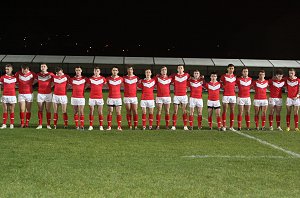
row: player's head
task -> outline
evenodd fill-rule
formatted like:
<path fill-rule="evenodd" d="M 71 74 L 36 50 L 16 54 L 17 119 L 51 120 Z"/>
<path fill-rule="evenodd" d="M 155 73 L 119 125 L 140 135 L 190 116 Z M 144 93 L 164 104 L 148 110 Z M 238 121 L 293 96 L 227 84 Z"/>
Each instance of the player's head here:
<path fill-rule="evenodd" d="M 196 79 L 200 77 L 200 71 L 196 69 L 195 71 L 194 69 L 193 75 L 195 79 L 196 77 Z"/>
<path fill-rule="evenodd" d="M 63 69 L 60 67 L 56 67 L 55 71 L 58 76 L 62 76 L 64 73 L 63 74 Z"/>
<path fill-rule="evenodd" d="M 75 68 L 75 72 L 76 76 L 81 76 L 82 70 L 81 66 L 76 66 Z"/>
<path fill-rule="evenodd" d="M 282 69 L 277 69 L 275 73 L 275 75 L 277 79 L 277 80 L 281 80 L 283 77 L 283 73 Z"/>
<path fill-rule="evenodd" d="M 217 81 L 217 73 L 214 71 L 210 73 L 211 82 L 212 81 L 214 82 Z"/>
<path fill-rule="evenodd" d="M 152 77 L 151 76 L 152 74 L 151 69 L 147 69 L 146 68 L 145 73 L 146 78 Z"/>
<path fill-rule="evenodd" d="M 248 77 L 249 72 L 247 67 L 243 67 L 242 72 L 242 76 L 244 77 Z"/>
<path fill-rule="evenodd" d="M 287 71 L 289 72 L 289 77 L 294 77 L 296 74 L 295 69 L 291 68 Z"/>
<path fill-rule="evenodd" d="M 29 72 L 29 66 L 25 64 L 23 64 L 22 66 L 21 64 L 21 69 L 23 74 L 25 74 Z"/>
<path fill-rule="evenodd" d="M 228 64 L 227 69 L 227 71 L 229 74 L 233 74 L 234 70 L 234 65 L 232 64 Z"/>
<path fill-rule="evenodd" d="M 118 67 L 114 66 L 112 69 L 112 74 L 113 76 L 117 76 L 119 72 Z"/>
<path fill-rule="evenodd" d="M 263 80 L 265 77 L 265 71 L 264 70 L 260 70 L 258 76 L 260 80 Z"/>
<path fill-rule="evenodd" d="M 161 75 L 167 75 L 167 67 L 166 66 L 162 66 L 161 69 Z"/>
<path fill-rule="evenodd" d="M 94 67 L 94 74 L 95 76 L 99 76 L 101 72 L 101 71 L 99 67 Z"/>
<path fill-rule="evenodd" d="M 5 67 L 5 71 L 7 75 L 11 75 L 13 70 L 13 66 L 11 64 L 7 64 Z"/>
<path fill-rule="evenodd" d="M 127 74 L 129 75 L 133 75 L 133 70 L 134 70 L 133 66 L 128 66 L 127 69 Z"/>
<path fill-rule="evenodd" d="M 48 68 L 49 67 L 45 64 L 41 64 L 40 68 L 42 72 L 47 72 Z"/>
<path fill-rule="evenodd" d="M 177 69 L 178 73 L 182 74 L 184 71 L 184 66 L 183 65 L 179 65 L 178 67 L 177 65 Z"/>

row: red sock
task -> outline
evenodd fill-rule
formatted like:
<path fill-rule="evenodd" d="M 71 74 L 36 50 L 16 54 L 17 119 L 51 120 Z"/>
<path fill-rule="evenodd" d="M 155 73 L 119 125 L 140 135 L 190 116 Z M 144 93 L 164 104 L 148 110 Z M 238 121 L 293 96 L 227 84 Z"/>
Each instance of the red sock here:
<path fill-rule="evenodd" d="M 89 120 L 90 126 L 93 126 L 94 117 L 95 116 L 90 114 L 89 116 Z"/>
<path fill-rule="evenodd" d="M 202 115 L 198 115 L 198 128 L 201 128 L 202 126 Z"/>
<path fill-rule="evenodd" d="M 187 117 L 187 113 L 185 113 L 182 115 L 184 126 L 187 126 L 188 121 Z"/>
<path fill-rule="evenodd" d="M 134 127 L 137 127 L 138 125 L 138 114 L 136 114 L 133 116 L 134 122 Z"/>
<path fill-rule="evenodd" d="M 294 115 L 294 120 L 295 128 L 298 128 L 298 119 L 299 121 L 298 115 Z"/>
<path fill-rule="evenodd" d="M 290 115 L 286 115 L 286 119 L 287 127 L 290 127 Z"/>
<path fill-rule="evenodd" d="M 194 116 L 192 115 L 190 115 L 189 118 L 189 123 L 190 127 L 193 127 Z"/>
<path fill-rule="evenodd" d="M 58 113 L 54 113 L 53 122 L 54 122 L 54 126 L 58 125 L 57 124 L 58 118 Z"/>
<path fill-rule="evenodd" d="M 98 115 L 99 119 L 99 125 L 102 126 L 103 126 L 103 115 L 101 114 Z"/>
<path fill-rule="evenodd" d="M 281 116 L 280 115 L 276 115 L 276 123 L 278 128 L 280 125 L 281 120 Z"/>
<path fill-rule="evenodd" d="M 208 118 L 208 122 L 209 128 L 212 128 L 212 116 L 209 116 Z"/>
<path fill-rule="evenodd" d="M 43 113 L 42 111 L 38 111 L 38 112 L 39 125 L 42 125 Z"/>
<path fill-rule="evenodd" d="M 84 115 L 80 115 L 80 126 L 83 127 L 84 127 Z"/>
<path fill-rule="evenodd" d="M 149 115 L 149 127 L 152 127 L 153 123 L 153 116 L 154 118 L 153 114 L 149 114 L 148 117 Z"/>
<path fill-rule="evenodd" d="M 50 125 L 51 119 L 51 112 L 47 112 L 46 115 L 47 121 L 47 125 Z"/>
<path fill-rule="evenodd" d="M 10 124 L 14 124 L 14 113 L 10 113 Z"/>
<path fill-rule="evenodd" d="M 256 128 L 260 127 L 259 126 L 259 122 L 258 124 L 259 118 L 259 116 L 255 116 L 254 118 L 255 120 Z"/>
<path fill-rule="evenodd" d="M 177 120 L 177 114 L 173 114 L 172 120 L 173 122 L 173 126 L 176 126 Z"/>
<path fill-rule="evenodd" d="M 30 125 L 29 124 L 29 123 L 31 116 L 31 112 L 26 112 L 26 126 Z"/>
<path fill-rule="evenodd" d="M 246 127 L 249 128 L 250 128 L 250 115 L 245 115 Z"/>
<path fill-rule="evenodd" d="M 146 127 L 146 114 L 142 114 L 142 126 L 145 127 Z"/>
<path fill-rule="evenodd" d="M 64 126 L 68 126 L 68 117 L 67 113 L 63 113 L 64 125 Z"/>
<path fill-rule="evenodd" d="M 3 124 L 6 125 L 7 121 L 7 119 L 8 113 L 3 113 Z"/>
<path fill-rule="evenodd" d="M 234 120 L 234 113 L 230 113 L 230 128 L 234 127 L 233 126 Z"/>
<path fill-rule="evenodd" d="M 109 115 L 108 113 L 107 117 L 108 127 L 111 127 L 112 125 L 112 115 Z"/>
<path fill-rule="evenodd" d="M 269 126 L 272 127 L 273 125 L 273 115 L 270 114 L 269 117 Z"/>
<path fill-rule="evenodd" d="M 160 127 L 158 126 L 160 126 L 161 116 L 160 114 L 156 114 L 156 126 Z"/>
<path fill-rule="evenodd" d="M 267 116 L 261 116 L 262 126 L 263 127 L 265 127 L 266 117 Z"/>
<path fill-rule="evenodd" d="M 117 115 L 117 121 L 118 127 L 121 127 L 122 117 L 122 115 Z"/>
<path fill-rule="evenodd" d="M 170 115 L 171 114 L 167 114 L 166 113 L 165 118 L 166 127 L 169 127 Z"/>
<path fill-rule="evenodd" d="M 224 128 L 225 126 L 226 128 L 226 113 L 224 111 L 222 114 L 222 120 L 223 124 L 222 122 Z"/>
<path fill-rule="evenodd" d="M 238 128 L 241 128 L 242 126 L 242 115 L 240 114 L 238 114 Z"/>
<path fill-rule="evenodd" d="M 74 114 L 74 118 L 75 126 L 78 127 L 78 123 L 79 119 L 78 121 L 79 117 L 78 119 L 78 114 Z"/>
<path fill-rule="evenodd" d="M 20 117 L 21 125 L 24 125 L 25 112 L 20 112 Z"/>
<path fill-rule="evenodd" d="M 217 116 L 217 125 L 219 129 L 221 126 L 221 117 L 219 116 Z"/>
<path fill-rule="evenodd" d="M 127 114 L 126 116 L 128 124 L 128 127 L 132 126 L 131 120 L 132 118 L 131 119 L 131 114 Z"/>

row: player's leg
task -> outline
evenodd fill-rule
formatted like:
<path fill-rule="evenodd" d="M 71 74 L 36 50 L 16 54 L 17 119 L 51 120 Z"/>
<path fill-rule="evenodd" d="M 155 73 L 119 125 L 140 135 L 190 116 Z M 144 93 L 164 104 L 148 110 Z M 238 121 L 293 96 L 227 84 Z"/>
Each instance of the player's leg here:
<path fill-rule="evenodd" d="M 208 123 L 209 129 L 212 129 L 212 120 L 213 108 L 209 107 L 208 108 Z"/>
<path fill-rule="evenodd" d="M 254 120 L 255 120 L 256 129 L 259 130 L 259 118 L 260 106 L 254 106 L 255 114 Z"/>
<path fill-rule="evenodd" d="M 192 107 L 190 106 L 189 116 L 189 120 L 190 130 L 193 130 L 194 114 L 195 108 L 193 105 Z"/>
<path fill-rule="evenodd" d="M 126 117 L 128 124 L 128 126 L 131 130 L 132 126 L 132 118 L 131 109 L 132 111 L 131 107 L 131 103 L 129 102 L 127 103 L 125 103 L 126 113 Z"/>
<path fill-rule="evenodd" d="M 89 105 L 89 129 L 87 130 L 93 130 L 93 126 L 94 116 L 94 109 L 95 105 Z M 99 119 L 100 121 L 100 118 Z"/>
<path fill-rule="evenodd" d="M 122 106 L 120 105 L 118 106 L 116 106 L 117 120 L 118 128 L 116 129 L 121 131 L 122 130 L 121 126 L 122 118 L 121 110 Z"/>
<path fill-rule="evenodd" d="M 173 115 L 172 120 L 173 124 L 171 129 L 174 130 L 176 130 L 177 119 L 177 115 L 179 106 L 179 104 L 175 104 L 174 102 L 173 113 Z"/>
<path fill-rule="evenodd" d="M 107 120 L 108 126 L 107 130 L 111 130 L 112 122 L 112 116 L 114 108 L 114 106 L 113 105 L 109 105 L 108 108 Z"/>
<path fill-rule="evenodd" d="M 24 122 L 26 110 L 26 104 L 24 99 L 23 98 L 21 102 L 19 99 L 20 116 L 20 119 L 22 129 L 25 125 L 25 122 Z"/>
<path fill-rule="evenodd" d="M 291 115 L 292 105 L 286 105 L 286 119 L 287 129 L 285 130 L 290 131 L 290 119 Z"/>
<path fill-rule="evenodd" d="M 184 127 L 184 130 L 188 130 L 187 123 L 188 123 L 187 108 L 187 103 L 182 103 L 181 108 L 182 106 L 182 114 L 184 115 L 182 115 Z"/>
<path fill-rule="evenodd" d="M 79 123 L 78 125 L 79 121 L 79 109 L 78 105 L 72 105 L 73 109 L 74 117 L 75 126 L 78 131 L 79 129 Z"/>
<path fill-rule="evenodd" d="M 298 125 L 299 117 L 298 116 L 299 106 L 294 106 L 294 120 L 295 130 L 298 131 L 299 131 Z"/>
<path fill-rule="evenodd" d="M 246 124 L 247 130 L 250 130 L 250 113 L 251 105 L 244 105 L 244 111 Z"/>
<path fill-rule="evenodd" d="M 53 102 L 53 117 L 54 115 L 53 119 L 54 125 L 54 129 L 56 129 L 58 120 L 58 106 L 59 104 L 55 102 Z"/>
<path fill-rule="evenodd" d="M 165 117 L 166 129 L 169 129 L 170 113 L 170 103 L 165 103 L 167 104 L 163 104 L 163 106 L 165 113 Z"/>
<path fill-rule="evenodd" d="M 148 108 L 149 116 L 148 114 L 149 124 L 149 128 L 151 131 L 153 123 L 153 119 L 154 107 L 150 107 Z"/>
<path fill-rule="evenodd" d="M 131 109 L 133 116 L 134 125 L 134 129 L 137 129 L 138 123 L 138 104 L 137 103 L 135 104 L 136 103 L 131 103 Z"/>
<path fill-rule="evenodd" d="M 67 107 L 67 103 L 65 103 L 61 104 L 61 105 L 63 116 L 64 124 L 64 128 L 67 128 L 68 124 L 68 120 Z"/>
<path fill-rule="evenodd" d="M 15 103 L 11 103 L 13 104 L 8 104 L 8 109 L 10 113 L 10 129 L 13 129 L 14 127 L 14 117 L 15 111 L 14 113 L 15 107 Z"/>
<path fill-rule="evenodd" d="M 233 128 L 234 120 L 234 113 L 235 103 L 229 103 L 230 113 L 230 130 L 235 131 L 237 131 Z"/>
<path fill-rule="evenodd" d="M 145 130 L 146 128 L 147 113 L 147 107 L 142 107 L 142 129 Z"/>
<path fill-rule="evenodd" d="M 25 101 L 26 107 L 26 120 L 25 127 L 29 127 L 29 123 L 31 116 L 31 112 L 32 102 Z"/>
<path fill-rule="evenodd" d="M 215 111 L 217 120 L 218 130 L 221 131 L 222 130 L 221 125 L 222 124 L 221 121 L 221 112 L 220 108 L 216 108 Z"/>
<path fill-rule="evenodd" d="M 1 127 L 0 128 L 0 129 L 4 129 L 7 128 L 7 124 L 8 112 L 8 103 L 6 103 L 2 102 L 2 106 L 3 110 L 2 108 L 3 112 L 3 123 Z"/>
<path fill-rule="evenodd" d="M 103 105 L 98 105 L 98 109 L 99 123 L 100 126 L 99 127 L 100 130 L 103 130 L 103 117 L 104 119 L 103 112 Z"/>
<path fill-rule="evenodd" d="M 198 117 L 197 121 L 198 119 L 198 129 L 201 129 L 202 127 L 202 113 L 203 107 L 201 106 L 202 107 L 197 107 L 198 115 L 197 119 Z"/>
<path fill-rule="evenodd" d="M 47 125 L 47 129 L 51 129 L 50 125 L 51 119 L 51 110 L 52 102 L 51 101 L 47 102 L 46 100 L 45 104 L 46 112 Z"/>
<path fill-rule="evenodd" d="M 237 117 L 238 123 L 238 130 L 241 130 L 242 124 L 242 117 L 244 110 L 244 105 L 238 105 L 238 119 Z"/>
<path fill-rule="evenodd" d="M 277 129 L 281 131 L 282 131 L 281 127 L 281 123 L 280 125 L 281 121 L 281 118 L 280 113 L 281 115 L 282 106 L 275 106 L 276 118 Z"/>
<path fill-rule="evenodd" d="M 223 128 L 226 128 L 226 114 L 227 116 L 228 103 L 223 102 L 222 107 L 222 122 Z"/>
<path fill-rule="evenodd" d="M 269 116 L 268 114 L 269 122 L 270 130 L 273 130 L 273 118 L 275 110 L 277 106 L 272 105 L 274 104 L 269 104 Z"/>
<path fill-rule="evenodd" d="M 265 130 L 265 124 L 266 120 L 267 108 L 269 106 L 266 105 L 264 106 L 262 106 L 261 109 L 262 113 L 261 114 L 262 130 Z"/>
<path fill-rule="evenodd" d="M 84 130 L 84 109 L 85 105 L 78 105 L 78 109 L 80 124 L 80 129 L 83 130 Z"/>
<path fill-rule="evenodd" d="M 156 110 L 157 108 L 156 113 L 156 128 L 157 130 L 160 129 L 161 114 L 162 109 L 163 105 L 163 103 L 156 103 Z"/>
<path fill-rule="evenodd" d="M 42 127 L 43 114 L 43 110 L 45 105 L 45 102 L 38 102 L 38 121 L 39 123 L 37 128 L 35 129 L 41 129 Z"/>

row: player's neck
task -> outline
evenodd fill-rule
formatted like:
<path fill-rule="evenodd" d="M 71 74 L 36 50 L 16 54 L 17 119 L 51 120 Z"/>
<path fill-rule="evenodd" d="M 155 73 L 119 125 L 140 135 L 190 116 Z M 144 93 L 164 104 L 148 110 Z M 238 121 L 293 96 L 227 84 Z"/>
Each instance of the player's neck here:
<path fill-rule="evenodd" d="M 120 76 L 117 75 L 111 75 L 112 78 L 116 78 Z"/>
<path fill-rule="evenodd" d="M 248 78 L 248 76 L 241 76 L 244 78 Z"/>
<path fill-rule="evenodd" d="M 264 78 L 260 79 L 260 78 L 257 80 L 264 81 L 265 79 Z"/>
<path fill-rule="evenodd" d="M 216 83 L 218 81 L 209 81 L 212 83 Z"/>
<path fill-rule="evenodd" d="M 163 78 L 167 77 L 167 74 L 161 74 L 161 77 L 165 77 Z"/>
<path fill-rule="evenodd" d="M 8 76 L 13 76 L 13 74 L 11 73 L 9 74 L 5 74 Z"/>
<path fill-rule="evenodd" d="M 147 77 L 144 79 L 149 80 L 151 79 L 151 77 Z"/>
<path fill-rule="evenodd" d="M 75 75 L 76 78 L 78 78 L 82 77 L 82 75 Z"/>
<path fill-rule="evenodd" d="M 292 79 L 297 79 L 297 77 L 295 76 L 291 77 L 288 78 Z"/>
<path fill-rule="evenodd" d="M 176 73 L 179 75 L 183 75 L 184 73 L 185 72 L 179 73 L 181 72 Z"/>
<path fill-rule="evenodd" d="M 49 72 L 47 71 L 41 71 L 42 74 L 47 74 Z"/>
<path fill-rule="evenodd" d="M 227 73 L 227 75 L 233 75 L 233 73 Z"/>
<path fill-rule="evenodd" d="M 127 74 L 127 76 L 131 77 L 135 75 L 133 74 Z"/>
<path fill-rule="evenodd" d="M 94 75 L 95 78 L 100 77 L 100 75 Z"/>

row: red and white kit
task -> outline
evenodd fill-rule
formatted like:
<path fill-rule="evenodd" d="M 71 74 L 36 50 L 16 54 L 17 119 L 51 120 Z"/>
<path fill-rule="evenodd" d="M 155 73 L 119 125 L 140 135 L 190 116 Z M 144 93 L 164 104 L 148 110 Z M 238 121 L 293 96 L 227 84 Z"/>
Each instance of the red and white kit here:
<path fill-rule="evenodd" d="M 90 86 L 90 91 L 89 104 L 90 106 L 99 105 L 104 105 L 102 89 L 103 89 L 103 85 L 106 84 L 106 78 L 102 76 L 98 76 L 100 77 L 91 77 L 88 79 L 87 80 L 87 84 L 91 85 Z"/>
<path fill-rule="evenodd" d="M 286 79 L 287 94 L 287 98 L 286 105 L 289 106 L 300 106 L 300 98 L 298 97 L 297 97 L 299 93 L 300 79 L 298 78 L 293 79 L 289 78 Z M 298 122 L 299 118 L 297 113 L 294 117 L 295 128 L 298 128 Z M 286 115 L 287 128 L 288 127 L 290 127 L 290 115 Z"/>
<path fill-rule="evenodd" d="M 61 76 L 55 75 L 53 77 L 54 88 L 52 101 L 53 103 L 62 104 L 67 104 L 68 100 L 66 93 L 67 88 L 69 81 L 69 76 L 64 74 L 64 75 Z"/>
<path fill-rule="evenodd" d="M 41 73 L 37 73 L 36 78 L 38 82 L 38 89 L 37 102 L 51 102 L 52 100 L 52 88 L 53 78 L 54 74 L 50 72 L 48 72 L 44 74 L 40 72 Z"/>
<path fill-rule="evenodd" d="M 32 87 L 35 77 L 36 79 L 36 74 L 30 71 L 26 74 L 21 73 L 20 71 L 15 74 L 17 81 L 19 89 L 18 101 L 20 102 L 25 101 L 29 102 L 33 102 L 33 85 Z"/>
<path fill-rule="evenodd" d="M 82 76 L 80 77 L 76 77 L 70 78 L 69 82 L 72 87 L 71 105 L 85 105 L 85 101 L 84 94 L 85 86 L 87 82 L 87 78 Z"/>
<path fill-rule="evenodd" d="M 189 106 L 192 108 L 197 107 L 197 108 L 201 107 L 201 108 L 203 107 L 202 92 L 203 80 L 201 79 L 191 79 L 188 81 L 188 85 L 190 88 L 190 93 Z M 198 128 L 201 128 L 202 126 L 202 115 L 198 115 Z M 189 116 L 189 121 L 190 127 L 193 127 L 194 116 L 192 115 Z"/>
<path fill-rule="evenodd" d="M 251 89 L 252 82 L 252 78 L 250 77 L 245 77 L 247 78 L 241 77 L 237 79 L 236 82 L 238 89 L 238 93 L 237 104 L 240 105 L 251 105 L 250 91 Z"/>
<path fill-rule="evenodd" d="M 254 100 L 254 106 L 268 106 L 267 93 L 266 94 L 267 88 L 269 83 L 268 80 L 262 80 L 264 81 L 259 80 L 255 80 L 254 82 L 253 80 L 253 87 L 255 91 Z"/>
<path fill-rule="evenodd" d="M 172 78 L 168 76 L 165 76 L 159 75 L 155 77 L 155 78 L 157 89 L 156 103 L 169 104 L 171 103 L 170 90 L 170 86 L 172 82 Z"/>
<path fill-rule="evenodd" d="M 282 106 L 282 91 L 285 86 L 285 81 L 284 79 L 278 80 L 274 79 L 270 79 L 269 82 L 270 95 L 269 96 L 269 104 L 275 106 Z"/>
<path fill-rule="evenodd" d="M 138 101 L 136 93 L 137 93 L 137 86 L 138 80 L 139 80 L 137 76 L 133 75 L 134 76 L 130 76 L 126 75 L 127 76 L 123 76 L 124 84 L 124 98 L 123 100 L 125 104 L 127 103 L 134 104 L 138 104 Z"/>
<path fill-rule="evenodd" d="M 110 76 L 111 77 L 107 77 L 106 80 L 109 90 L 108 98 L 107 100 L 107 104 L 110 106 L 118 106 L 122 105 L 121 94 L 121 86 L 123 82 L 124 81 L 122 77 L 118 76 L 119 77 L 114 78 Z"/>
<path fill-rule="evenodd" d="M 236 103 L 235 87 L 236 85 L 236 76 L 233 74 L 225 74 L 220 77 L 220 82 L 224 91 L 223 90 L 223 95 L 222 102 L 225 103 Z"/>

